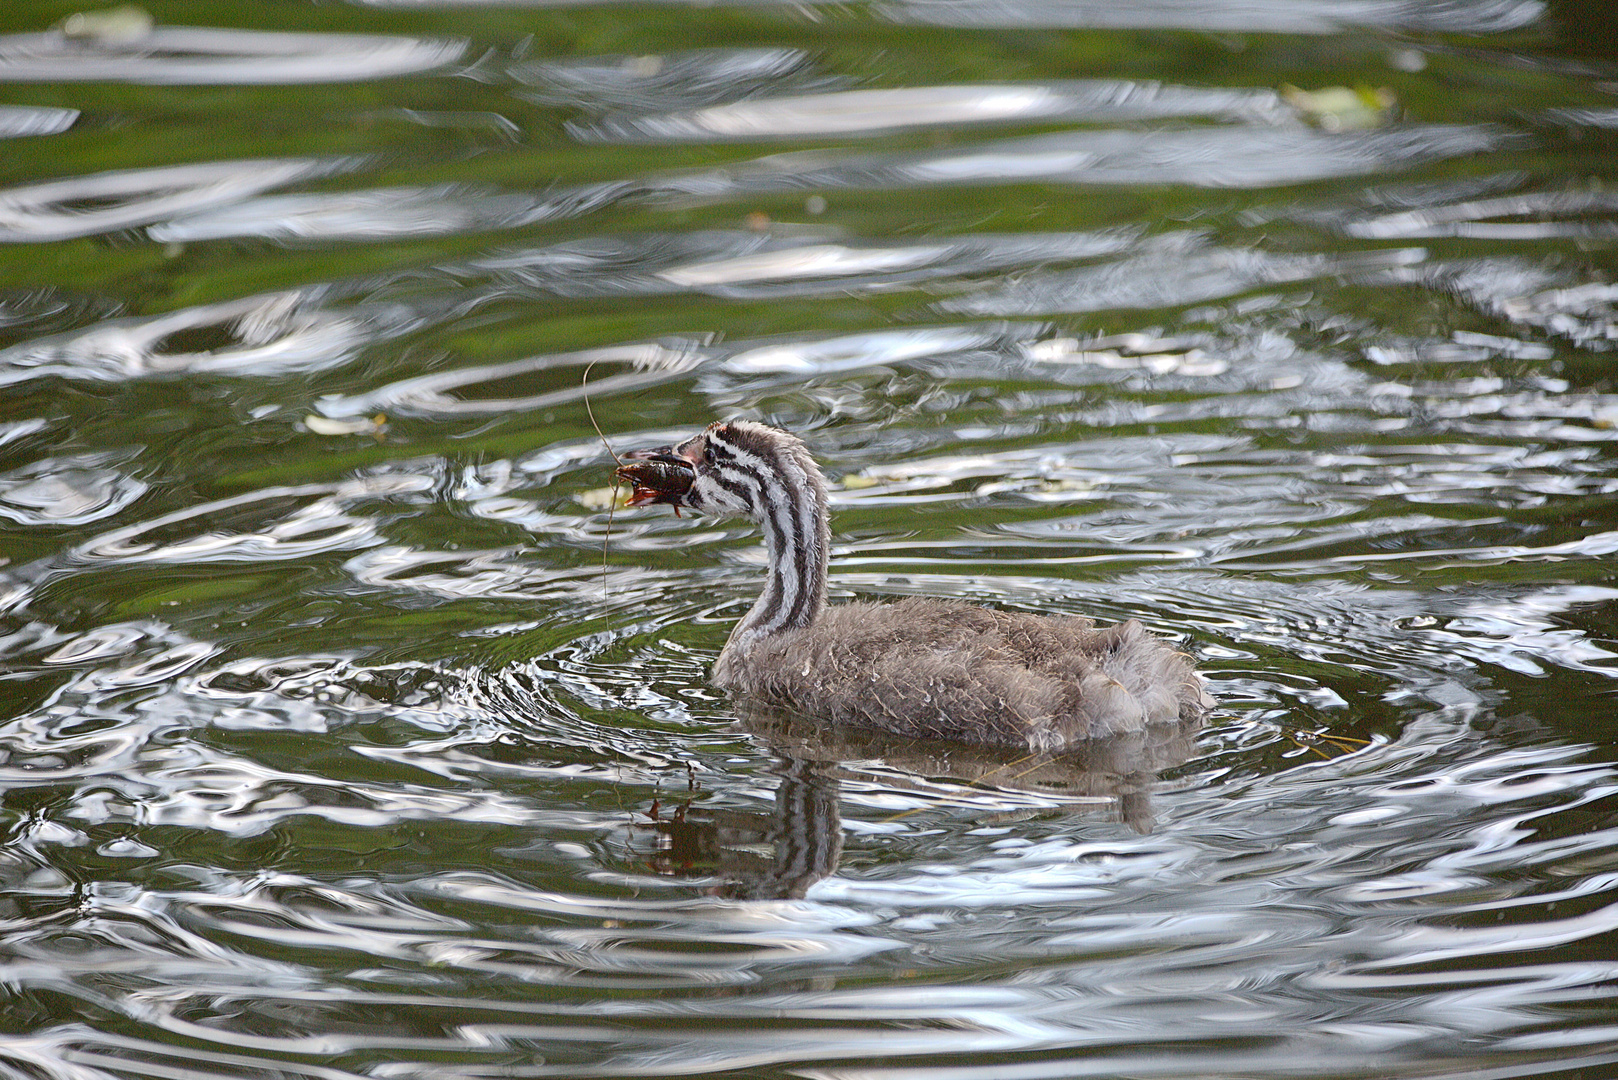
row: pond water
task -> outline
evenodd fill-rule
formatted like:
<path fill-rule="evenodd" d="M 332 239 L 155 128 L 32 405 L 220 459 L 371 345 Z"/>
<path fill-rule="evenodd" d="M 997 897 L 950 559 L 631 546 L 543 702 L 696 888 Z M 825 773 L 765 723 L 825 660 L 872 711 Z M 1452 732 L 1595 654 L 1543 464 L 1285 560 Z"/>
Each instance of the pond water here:
<path fill-rule="evenodd" d="M 855 4 L 177 3 L 100 12 L 18 0 L 0 22 L 0 1072 L 18 1079 L 800 1076 L 814 1080 L 1618 1075 L 1618 356 L 1618 18 L 1603 0 L 1152 0 L 881 0 Z M 589 413 L 620 452 L 739 415 L 802 432 L 831 477 L 836 597 L 954 596 L 1014 610 L 1139 619 L 1195 655 L 1221 705 L 1203 725 L 1049 759 L 886 741 L 748 709 L 712 689 L 706 671 L 759 584 L 763 555 L 750 526 L 610 507 L 611 461 Z"/>

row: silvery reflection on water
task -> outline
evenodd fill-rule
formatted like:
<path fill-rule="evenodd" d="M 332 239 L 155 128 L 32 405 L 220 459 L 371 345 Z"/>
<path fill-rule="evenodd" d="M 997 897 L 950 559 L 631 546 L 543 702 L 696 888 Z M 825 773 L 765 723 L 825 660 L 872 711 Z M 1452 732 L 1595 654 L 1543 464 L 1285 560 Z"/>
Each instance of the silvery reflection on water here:
<path fill-rule="evenodd" d="M 1333 34 L 1360 27 L 1445 33 L 1494 33 L 1528 27 L 1543 16 L 1547 6 L 1539 0 L 1478 0 L 1468 3 L 1427 4 L 1384 0 L 1251 0 L 1238 4 L 1210 3 L 1205 0 L 1138 0 L 1127 5 L 1094 0 L 885 0 L 877 8 L 890 19 L 962 27 L 1018 27 L 1154 29 L 1291 34 Z"/>
<path fill-rule="evenodd" d="M 363 348 L 426 323 L 430 317 L 402 304 L 330 306 L 330 289 L 313 287 L 182 309 L 155 316 L 108 319 L 84 329 L 38 338 L 0 350 L 0 385 L 54 376 L 104 381 L 199 374 L 250 376 L 312 370 L 344 364 Z M 189 341 L 207 340 L 210 347 L 168 351 L 172 344 Z"/>
<path fill-rule="evenodd" d="M 341 82 L 392 77 L 436 69 L 458 60 L 468 47 L 464 40 L 371 35 L 277 32 L 201 27 L 154 27 L 133 18 L 120 26 L 109 26 L 78 34 L 56 31 L 0 36 L 0 82 L 118 81 L 162 85 L 287 84 Z"/>
<path fill-rule="evenodd" d="M 43 243 L 125 229 L 208 208 L 241 202 L 265 190 L 358 167 L 360 158 L 219 161 L 98 173 L 0 189 L 0 242 Z"/>
<path fill-rule="evenodd" d="M 675 113 L 614 114 L 594 123 L 570 125 L 574 136 L 590 141 L 716 141 L 833 136 L 872 136 L 907 128 L 1065 121 L 1112 122 L 1201 115 L 1252 122 L 1283 123 L 1293 118 L 1277 94 L 1271 90 L 1208 89 L 1135 82 L 1093 80 L 1056 83 L 902 87 L 796 95 L 780 94 Z"/>

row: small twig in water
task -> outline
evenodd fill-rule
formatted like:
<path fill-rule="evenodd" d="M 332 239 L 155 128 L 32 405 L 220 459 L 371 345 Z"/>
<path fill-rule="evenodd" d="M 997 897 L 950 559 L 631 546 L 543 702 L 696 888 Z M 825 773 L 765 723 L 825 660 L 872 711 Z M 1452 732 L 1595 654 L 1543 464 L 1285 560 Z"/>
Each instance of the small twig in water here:
<path fill-rule="evenodd" d="M 594 416 L 588 392 L 588 376 L 596 361 L 592 359 L 586 365 L 581 376 L 582 399 L 589 419 L 592 426 L 615 465 L 611 483 L 612 495 L 610 499 L 606 533 L 603 540 L 602 557 L 602 576 L 603 596 L 607 595 L 608 561 L 608 550 L 617 501 L 618 479 L 616 467 L 622 467 L 622 462 L 606 438 Z"/>
<path fill-rule="evenodd" d="M 1282 734 L 1287 740 L 1300 749 L 1310 750 L 1319 755 L 1322 759 L 1331 760 L 1336 756 L 1346 756 L 1373 744 L 1371 740 L 1342 735 L 1316 732 L 1282 730 Z M 1320 742 L 1340 752 L 1336 755 L 1330 754 L 1320 748 Z"/>

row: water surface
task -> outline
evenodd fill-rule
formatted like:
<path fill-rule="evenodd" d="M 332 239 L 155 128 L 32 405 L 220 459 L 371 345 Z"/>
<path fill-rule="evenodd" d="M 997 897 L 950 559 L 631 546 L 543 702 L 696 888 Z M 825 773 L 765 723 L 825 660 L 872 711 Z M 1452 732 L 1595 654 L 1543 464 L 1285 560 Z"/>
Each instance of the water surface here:
<path fill-rule="evenodd" d="M 0 651 L 0 1065 L 13 1078 L 803 1077 L 819 1079 L 1612 1075 L 1618 1065 L 1618 775 L 1612 719 L 1618 654 L 1618 400 L 1610 372 L 1618 335 L 1618 59 L 1605 6 L 1508 0 L 1235 4 L 907 0 L 854 5 L 395 2 L 160 4 L 102 14 L 31 1 L 0 12 Z M 705 675 L 763 568 L 749 527 L 607 508 L 611 461 L 586 412 L 619 450 L 663 441 L 720 417 L 757 417 L 804 433 L 832 477 L 837 597 L 954 596 L 1017 610 L 1139 619 L 1195 654 L 1222 706 L 1205 724 L 1036 760 L 838 732 L 726 701 Z"/>

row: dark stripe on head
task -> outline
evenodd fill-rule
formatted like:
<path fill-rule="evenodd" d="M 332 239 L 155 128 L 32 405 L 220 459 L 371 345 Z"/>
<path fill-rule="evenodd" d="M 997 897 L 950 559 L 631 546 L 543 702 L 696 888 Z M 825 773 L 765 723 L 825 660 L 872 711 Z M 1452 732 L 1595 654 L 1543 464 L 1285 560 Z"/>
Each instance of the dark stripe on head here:
<path fill-rule="evenodd" d="M 749 507 L 751 515 L 764 531 L 770 552 L 770 571 L 764 592 L 742 624 L 750 632 L 770 633 L 785 628 L 806 625 L 817 613 L 823 598 L 826 551 L 824 490 L 818 471 L 799 440 L 788 433 L 746 421 L 712 424 L 702 435 L 705 464 L 699 468 L 716 486 Z"/>

